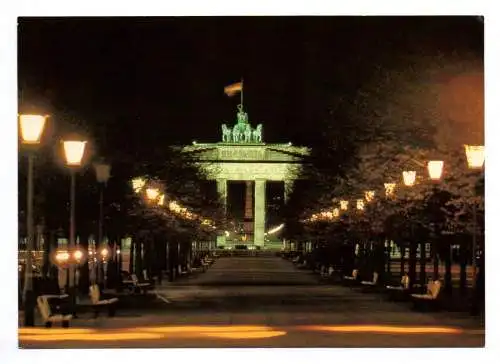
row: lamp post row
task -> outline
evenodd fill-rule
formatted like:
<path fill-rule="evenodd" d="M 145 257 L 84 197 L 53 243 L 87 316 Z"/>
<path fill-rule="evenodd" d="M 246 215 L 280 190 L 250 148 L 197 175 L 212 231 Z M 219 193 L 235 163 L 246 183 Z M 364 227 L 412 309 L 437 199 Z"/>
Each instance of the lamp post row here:
<path fill-rule="evenodd" d="M 33 265 L 32 256 L 34 248 L 33 198 L 34 194 L 33 180 L 34 158 L 34 153 L 41 140 L 48 115 L 20 114 L 19 120 L 21 140 L 28 150 L 27 200 L 27 253 L 24 283 L 23 297 L 25 309 L 24 326 L 34 326 L 35 294 L 33 287 Z M 56 264 L 65 264 L 70 261 L 80 263 L 83 257 L 83 252 L 75 250 L 76 241 L 75 212 L 76 169 L 81 166 L 83 156 L 85 151 L 86 141 L 78 140 L 67 140 L 62 142 L 67 166 L 70 168 L 71 183 L 70 188 L 69 246 L 70 254 L 56 254 Z M 75 299 L 75 264 L 69 264 L 69 289 L 70 303 L 74 309 Z M 106 183 L 109 178 L 110 166 L 102 163 L 96 166 L 97 181 Z M 101 188 L 99 231 L 99 244 L 102 240 L 102 190 Z"/>

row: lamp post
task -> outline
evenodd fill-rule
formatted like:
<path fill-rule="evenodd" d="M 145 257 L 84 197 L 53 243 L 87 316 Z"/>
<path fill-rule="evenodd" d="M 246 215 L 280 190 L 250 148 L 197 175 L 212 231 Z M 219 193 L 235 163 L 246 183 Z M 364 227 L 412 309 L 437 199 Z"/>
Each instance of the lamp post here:
<path fill-rule="evenodd" d="M 34 147 L 40 143 L 46 120 L 46 116 L 38 115 L 20 114 L 19 119 L 22 143 L 28 146 L 28 165 L 27 188 L 27 209 L 26 213 L 27 217 L 27 254 L 25 271 L 23 295 L 25 307 L 25 311 L 24 322 L 25 326 L 34 326 L 35 294 L 33 290 L 32 260 L 32 256 L 34 248 L 34 234 L 33 211 L 33 200 L 34 190 L 33 181 Z"/>
<path fill-rule="evenodd" d="M 483 168 L 485 158 L 484 145 L 465 145 L 465 151 L 468 165 L 469 169 L 478 170 Z M 477 262 L 476 258 L 477 240 L 477 214 L 476 203 L 477 202 L 473 201 L 472 211 L 473 215 L 473 229 L 472 252 L 472 263 L 474 284 L 475 286 L 477 271 Z"/>
<path fill-rule="evenodd" d="M 413 241 L 414 239 L 414 228 L 413 223 L 410 219 L 410 231 L 409 262 L 409 273 L 410 283 L 409 288 L 413 290 L 413 286 L 416 274 L 416 247 Z M 406 170 L 402 172 L 403 182 L 406 187 L 410 187 L 414 186 L 416 179 L 416 171 L 412 170 Z M 401 267 L 404 267 L 405 254 L 406 248 L 403 248 L 401 255 Z"/>
<path fill-rule="evenodd" d="M 427 162 L 427 166 L 429 177 L 434 182 L 433 189 L 433 195 L 436 196 L 437 192 L 437 187 L 436 183 L 440 181 L 443 173 L 444 161 L 440 160 L 432 160 Z M 437 280 L 439 277 L 439 262 L 437 258 L 437 249 L 436 244 L 438 240 L 438 229 L 436 225 L 437 224 L 433 224 L 433 230 L 434 236 L 432 257 L 433 261 L 433 280 Z M 425 247 L 422 242 L 421 246 L 421 261 L 424 261 L 424 270 L 426 266 L 424 258 L 422 256 L 425 252 Z M 423 273 L 421 277 L 426 277 Z M 422 262 L 421 264 L 421 270 L 422 268 Z"/>
<path fill-rule="evenodd" d="M 67 165 L 70 169 L 71 178 L 70 197 L 70 222 L 69 245 L 69 250 L 72 251 L 75 249 L 75 191 L 76 179 L 75 172 L 77 167 L 81 166 L 81 162 L 85 151 L 86 141 L 76 140 L 69 140 L 67 141 L 63 141 L 64 151 Z M 75 298 L 75 266 L 69 266 L 69 288 L 68 293 L 70 297 L 70 303 L 72 311 L 74 312 Z"/>
<path fill-rule="evenodd" d="M 103 243 L 103 235 L 104 205 L 104 189 L 110 177 L 111 166 L 108 164 L 100 162 L 101 163 L 94 163 L 94 168 L 96 176 L 97 181 L 100 185 L 99 206 L 99 211 L 98 234 L 98 239 L 97 246 L 100 247 Z M 94 267 L 97 270 L 96 275 L 98 283 L 102 283 L 100 278 L 102 275 L 100 269 L 101 263 L 99 259 Z"/>

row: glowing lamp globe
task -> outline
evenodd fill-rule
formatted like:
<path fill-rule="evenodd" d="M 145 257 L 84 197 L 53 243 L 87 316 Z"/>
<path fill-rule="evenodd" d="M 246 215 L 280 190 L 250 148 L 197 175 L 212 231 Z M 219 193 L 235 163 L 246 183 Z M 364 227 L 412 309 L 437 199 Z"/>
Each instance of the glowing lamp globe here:
<path fill-rule="evenodd" d="M 348 208 L 349 201 L 345 200 L 341 200 L 340 203 L 340 209 L 343 210 L 347 210 Z"/>
<path fill-rule="evenodd" d="M 157 199 L 159 197 L 160 193 L 159 189 L 157 188 L 147 188 L 146 191 L 147 198 L 152 201 Z"/>
<path fill-rule="evenodd" d="M 416 171 L 404 171 L 402 172 L 403 176 L 403 181 L 406 187 L 407 186 L 412 186 L 415 184 L 416 176 Z"/>
<path fill-rule="evenodd" d="M 390 197 L 394 195 L 396 184 L 397 183 L 384 183 L 384 185 L 386 197 Z"/>
<path fill-rule="evenodd" d="M 132 186 L 135 192 L 137 193 L 145 186 L 146 182 L 147 181 L 143 178 L 139 177 L 132 179 Z"/>
<path fill-rule="evenodd" d="M 375 191 L 371 190 L 369 191 L 365 191 L 365 198 L 367 202 L 369 202 L 373 200 L 375 196 Z"/>
<path fill-rule="evenodd" d="M 38 115 L 24 114 L 19 115 L 21 134 L 22 142 L 25 144 L 39 144 L 44 128 L 46 120 L 46 116 Z"/>
<path fill-rule="evenodd" d="M 333 216 L 335 217 L 339 217 L 340 213 L 340 212 L 339 208 L 334 208 L 333 211 Z"/>
<path fill-rule="evenodd" d="M 468 167 L 472 169 L 479 169 L 483 167 L 484 162 L 485 158 L 484 145 L 465 145 L 465 151 L 467 159 Z"/>
<path fill-rule="evenodd" d="M 441 178 L 443 170 L 444 162 L 438 160 L 428 161 L 427 167 L 429 175 L 429 177 L 433 180 L 438 180 Z"/>
<path fill-rule="evenodd" d="M 66 161 L 69 166 L 80 166 L 85 151 L 86 141 L 78 141 L 73 140 L 73 141 L 63 141 L 64 150 Z"/>
<path fill-rule="evenodd" d="M 364 210 L 364 200 L 362 199 L 358 199 L 357 201 L 356 208 L 359 210 Z"/>

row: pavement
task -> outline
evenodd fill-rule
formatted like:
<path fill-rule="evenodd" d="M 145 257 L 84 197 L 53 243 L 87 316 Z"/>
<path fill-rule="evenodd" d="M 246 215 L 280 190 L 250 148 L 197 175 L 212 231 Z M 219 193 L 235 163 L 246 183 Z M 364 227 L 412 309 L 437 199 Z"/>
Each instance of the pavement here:
<path fill-rule="evenodd" d="M 28 348 L 85 347 L 482 347 L 485 343 L 484 322 L 465 314 L 443 312 L 425 313 L 412 311 L 408 303 L 390 302 L 380 293 L 362 293 L 359 289 L 333 285 L 320 284 L 317 275 L 305 270 L 299 270 L 289 262 L 277 257 L 225 257 L 217 260 L 206 272 L 172 283 L 167 282 L 156 288 L 157 301 L 162 302 L 152 310 L 121 310 L 116 317 L 110 318 L 103 316 L 96 319 L 83 316 L 72 321 L 70 330 L 85 330 L 74 334 L 69 331 L 57 332 L 64 329 L 25 328 L 20 330 L 20 346 Z"/>

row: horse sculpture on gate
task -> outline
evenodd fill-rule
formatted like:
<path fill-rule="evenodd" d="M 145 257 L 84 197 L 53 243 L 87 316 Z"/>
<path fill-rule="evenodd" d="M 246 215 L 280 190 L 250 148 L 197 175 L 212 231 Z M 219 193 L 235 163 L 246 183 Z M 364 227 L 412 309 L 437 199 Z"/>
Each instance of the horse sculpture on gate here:
<path fill-rule="evenodd" d="M 253 141 L 256 143 L 262 143 L 262 124 L 258 124 L 256 129 L 253 132 Z"/>
<path fill-rule="evenodd" d="M 246 124 L 246 127 L 244 131 L 244 141 L 245 143 L 249 143 L 252 142 L 252 129 L 250 125 L 248 124 Z"/>
<path fill-rule="evenodd" d="M 255 130 L 253 130 L 248 120 L 248 114 L 243 111 L 242 105 L 238 105 L 237 122 L 232 128 L 227 126 L 226 124 L 222 124 L 222 142 L 227 143 L 262 143 L 262 124 L 259 124 Z"/>
<path fill-rule="evenodd" d="M 231 135 L 232 137 L 231 129 L 227 127 L 227 125 L 226 124 L 222 124 L 222 141 L 225 142 L 231 142 Z"/>

